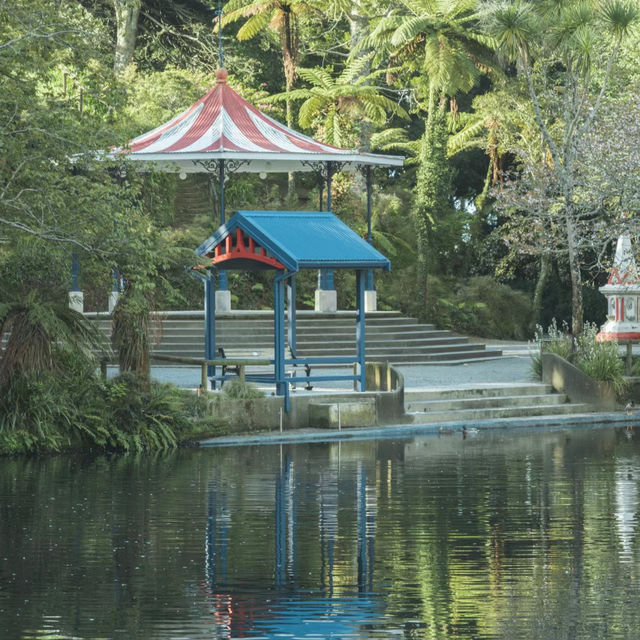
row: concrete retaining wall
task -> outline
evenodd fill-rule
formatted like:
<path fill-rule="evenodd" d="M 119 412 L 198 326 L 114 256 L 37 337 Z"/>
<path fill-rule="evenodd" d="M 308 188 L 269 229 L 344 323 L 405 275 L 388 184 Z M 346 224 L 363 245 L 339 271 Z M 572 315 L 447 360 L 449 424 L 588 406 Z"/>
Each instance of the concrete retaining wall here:
<path fill-rule="evenodd" d="M 349 425 L 344 421 L 343 426 L 380 426 L 399 422 L 404 413 L 404 380 L 402 374 L 386 363 L 366 363 L 366 387 L 368 391 L 361 393 L 338 392 L 330 394 L 308 393 L 301 391 L 290 394 L 291 410 L 288 414 L 284 412 L 284 398 L 275 396 L 246 400 L 229 398 L 223 393 L 208 393 L 210 413 L 226 422 L 229 433 L 245 433 L 254 431 L 273 430 L 279 429 L 281 418 L 283 430 L 295 428 L 324 427 L 332 427 L 331 416 L 336 416 L 335 407 L 339 404 L 344 405 L 344 417 L 354 413 L 353 406 L 361 400 L 366 409 L 365 414 L 373 420 L 368 424 Z M 310 405 L 326 405 L 327 409 L 319 412 L 317 408 L 312 409 Z M 375 412 L 372 411 L 371 403 L 375 403 Z M 328 423 L 324 413 L 329 416 Z"/>
<path fill-rule="evenodd" d="M 599 411 L 612 411 L 616 409 L 617 401 L 614 391 L 607 383 L 597 381 L 589 377 L 576 367 L 556 354 L 548 353 L 542 353 L 543 383 L 551 384 L 556 391 L 566 394 L 571 401 L 577 403 L 586 403 L 592 405 Z"/>

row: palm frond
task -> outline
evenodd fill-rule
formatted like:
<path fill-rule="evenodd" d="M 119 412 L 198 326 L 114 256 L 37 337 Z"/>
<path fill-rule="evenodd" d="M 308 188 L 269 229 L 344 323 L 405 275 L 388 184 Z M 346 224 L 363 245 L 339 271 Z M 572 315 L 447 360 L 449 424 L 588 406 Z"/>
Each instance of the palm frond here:
<path fill-rule="evenodd" d="M 315 95 L 308 98 L 301 106 L 298 113 L 298 121 L 301 127 L 305 128 L 311 126 L 314 118 L 326 108 L 327 104 L 327 100 L 321 96 Z"/>
<path fill-rule="evenodd" d="M 635 1 L 627 0 L 607 0 L 601 10 L 601 19 L 606 28 L 618 39 L 627 36 L 632 29 L 637 26 L 640 18 L 640 9 Z"/>
<path fill-rule="evenodd" d="M 529 3 L 516 0 L 516 2 L 501 2 L 490 5 L 486 15 L 490 35 L 495 39 L 501 49 L 513 59 L 518 58 L 522 52 L 527 51 L 532 43 L 536 42 L 539 32 L 539 25 L 532 7 Z"/>
<path fill-rule="evenodd" d="M 431 34 L 436 31 L 431 17 L 417 16 L 403 21 L 394 32 L 390 40 L 392 46 L 399 48 L 414 40 L 419 36 L 425 34 Z"/>
<path fill-rule="evenodd" d="M 261 102 L 268 104 L 285 102 L 291 100 L 295 101 L 296 100 L 306 99 L 313 95 L 313 89 L 295 89 L 288 92 L 283 92 L 278 94 L 274 94 L 261 99 Z"/>
<path fill-rule="evenodd" d="M 273 12 L 271 11 L 263 11 L 265 12 L 258 13 L 248 18 L 247 20 L 237 32 L 237 39 L 242 41 L 250 39 L 254 37 L 268 26 L 272 18 Z"/>
<path fill-rule="evenodd" d="M 330 89 L 334 84 L 331 74 L 326 69 L 319 67 L 313 68 L 300 68 L 297 70 L 300 77 L 310 84 L 326 89 Z"/>
<path fill-rule="evenodd" d="M 369 52 L 369 53 L 354 59 L 350 60 L 346 67 L 337 79 L 337 83 L 344 84 L 353 84 L 356 80 L 360 80 L 370 74 L 364 72 L 368 71 L 375 52 Z"/>
<path fill-rule="evenodd" d="M 477 120 L 467 125 L 460 131 L 453 135 L 449 136 L 446 148 L 448 156 L 452 156 L 466 148 L 475 147 L 483 147 L 486 142 L 486 136 L 484 135 L 486 131 L 485 118 L 480 116 Z"/>

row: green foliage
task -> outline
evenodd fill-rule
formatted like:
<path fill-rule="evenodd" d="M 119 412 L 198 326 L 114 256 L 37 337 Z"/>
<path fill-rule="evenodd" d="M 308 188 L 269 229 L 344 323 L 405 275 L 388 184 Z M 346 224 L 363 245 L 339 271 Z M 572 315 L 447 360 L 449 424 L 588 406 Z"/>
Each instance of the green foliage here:
<path fill-rule="evenodd" d="M 244 399 L 244 400 L 261 398 L 265 396 L 264 392 L 259 389 L 252 384 L 237 378 L 226 382 L 223 388 L 223 393 L 230 398 L 237 399 Z"/>
<path fill-rule="evenodd" d="M 69 363 L 64 379 L 50 374 L 14 376 L 2 389 L 0 396 L 0 454 L 57 452 L 72 449 L 91 449 L 138 452 L 165 450 L 172 448 L 191 434 L 196 427 L 196 420 L 204 416 L 203 400 L 198 401 L 192 393 L 168 385 L 152 384 L 148 389 L 138 377 L 128 374 L 103 382 L 97 378 L 94 369 L 77 360 Z"/>
<path fill-rule="evenodd" d="M 586 322 L 581 335 L 575 338 L 569 333 L 567 325 L 559 329 L 554 318 L 545 335 L 544 329 L 539 324 L 536 328 L 535 339 L 531 353 L 533 373 L 540 379 L 542 375 L 541 353 L 553 353 L 572 363 L 579 369 L 595 380 L 609 384 L 619 398 L 627 387 L 627 382 L 624 376 L 625 370 L 624 363 L 620 355 L 617 341 L 597 341 L 598 326 L 594 323 Z"/>
<path fill-rule="evenodd" d="M 179 434 L 188 428 L 188 422 L 183 409 L 183 401 L 175 388 L 169 385 L 152 384 L 149 388 L 138 376 L 125 374 L 107 383 L 105 390 L 107 403 L 112 415 L 111 436 L 116 448 L 128 451 L 165 450 L 176 446 Z"/>
<path fill-rule="evenodd" d="M 7 337 L 4 353 L 0 361 L 0 387 L 13 376 L 20 375 L 30 376 L 42 373 L 64 374 L 66 363 L 72 355 L 90 364 L 94 363 L 94 353 L 107 350 L 104 338 L 95 325 L 89 322 L 79 313 L 69 308 L 63 270 L 68 264 L 64 264 L 60 252 L 50 248 L 43 241 L 30 238 L 18 243 L 16 252 L 0 257 L 0 339 Z"/>
<path fill-rule="evenodd" d="M 453 329 L 460 332 L 476 336 L 521 340 L 526 338 L 531 309 L 531 301 L 527 295 L 487 277 L 475 277 L 465 281 L 457 281 L 451 278 L 439 278 L 432 275 L 429 279 L 430 299 L 430 319 L 440 327 Z"/>
<path fill-rule="evenodd" d="M 151 346 L 149 301 L 137 293 L 133 286 L 128 286 L 119 300 L 112 317 L 113 326 L 112 335 L 113 350 L 117 353 L 120 370 L 124 372 L 133 372 L 148 384 L 150 373 L 150 354 Z"/>
<path fill-rule="evenodd" d="M 597 342 L 596 337 L 599 328 L 593 323 L 586 322 L 582 333 L 577 339 L 577 351 L 576 366 L 593 379 L 608 383 L 620 398 L 627 386 L 627 382 L 624 376 L 625 369 L 623 360 L 620 356 L 617 341 L 607 341 Z"/>
<path fill-rule="evenodd" d="M 541 325 L 536 325 L 533 343 L 530 343 L 530 354 L 532 361 L 532 371 L 535 378 L 542 379 L 542 363 L 541 354 L 544 352 L 553 353 L 570 362 L 573 360 L 575 353 L 574 338 L 569 332 L 568 325 L 564 322 L 562 329 L 558 328 L 556 319 L 553 318 L 547 330 L 546 335 L 544 329 Z"/>
<path fill-rule="evenodd" d="M 325 67 L 312 69 L 298 68 L 298 74 L 310 87 L 286 92 L 270 97 L 267 102 L 275 101 L 304 100 L 299 109 L 298 120 L 301 127 L 315 129 L 315 135 L 325 142 L 343 147 L 350 147 L 357 143 L 358 134 L 363 122 L 371 122 L 381 125 L 388 121 L 388 114 L 408 118 L 406 111 L 396 102 L 384 95 L 376 84 L 380 71 L 372 72 L 368 68 L 374 53 L 351 59 L 338 76 L 334 77 L 332 68 Z"/>

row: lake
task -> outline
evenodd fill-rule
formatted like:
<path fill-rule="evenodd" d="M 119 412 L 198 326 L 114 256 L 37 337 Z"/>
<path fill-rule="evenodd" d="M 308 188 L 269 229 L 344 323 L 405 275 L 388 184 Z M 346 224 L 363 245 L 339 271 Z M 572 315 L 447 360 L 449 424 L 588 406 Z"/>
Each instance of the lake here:
<path fill-rule="evenodd" d="M 640 546 L 638 540 L 640 433 L 622 428 L 588 428 L 568 430 L 491 431 L 462 438 L 461 433 L 427 437 L 297 445 L 188 449 L 150 457 L 115 456 L 0 459 L 0 636 L 3 640 L 44 639 L 97 639 L 366 638 L 586 640 L 640 637 Z"/>

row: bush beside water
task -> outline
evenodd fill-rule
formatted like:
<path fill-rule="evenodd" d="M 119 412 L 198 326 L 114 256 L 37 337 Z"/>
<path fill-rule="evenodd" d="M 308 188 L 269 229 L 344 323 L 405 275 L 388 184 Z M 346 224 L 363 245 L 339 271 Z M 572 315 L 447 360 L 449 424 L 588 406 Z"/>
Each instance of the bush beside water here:
<path fill-rule="evenodd" d="M 627 387 L 627 382 L 624 376 L 625 370 L 624 363 L 619 353 L 618 343 L 614 341 L 597 342 L 596 337 L 599 329 L 595 323 L 585 323 L 583 333 L 576 339 L 569 333 L 566 324 L 560 330 L 554 318 L 545 335 L 543 327 L 539 325 L 536 327 L 534 347 L 532 351 L 532 366 L 534 374 L 537 378 L 542 378 L 542 369 L 541 354 L 544 352 L 556 354 L 571 363 L 586 374 L 595 380 L 609 384 L 619 397 Z"/>
<path fill-rule="evenodd" d="M 206 424 L 207 401 L 192 392 L 167 385 L 152 383 L 149 388 L 133 375 L 125 375 L 104 382 L 91 371 L 71 371 L 62 379 L 52 374 L 16 376 L 7 383 L 0 394 L 0 454 L 15 454 L 57 452 L 76 449 L 144 452 L 170 449 L 185 441 L 213 430 L 215 425 Z"/>

